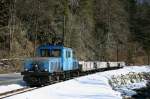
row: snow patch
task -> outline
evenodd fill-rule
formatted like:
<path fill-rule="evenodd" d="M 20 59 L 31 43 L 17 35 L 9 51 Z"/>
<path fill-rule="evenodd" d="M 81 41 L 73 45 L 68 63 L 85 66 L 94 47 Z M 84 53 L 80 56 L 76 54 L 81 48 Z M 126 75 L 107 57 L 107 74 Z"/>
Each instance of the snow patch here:
<path fill-rule="evenodd" d="M 150 72 L 150 68 L 145 66 L 141 67 L 136 66 L 132 67 L 125 67 L 122 69 L 107 71 L 93 74 L 82 77 L 77 78 L 63 82 L 47 86 L 39 89 L 24 93 L 14 96 L 7 98 L 8 99 L 122 99 L 122 93 L 126 93 L 131 95 L 136 94 L 136 93 L 129 89 L 141 87 L 145 86 L 146 82 L 142 82 L 121 86 L 123 87 L 119 87 L 117 91 L 113 90 L 113 87 L 111 86 L 109 81 L 110 81 L 113 76 L 116 77 L 122 75 L 126 75 L 130 73 L 131 72 L 139 73 L 142 72 Z M 119 89 L 120 88 L 122 89 Z"/>
<path fill-rule="evenodd" d="M 0 93 L 3 93 L 9 91 L 18 89 L 23 88 L 23 86 L 16 84 L 12 84 L 10 85 L 0 86 Z"/>

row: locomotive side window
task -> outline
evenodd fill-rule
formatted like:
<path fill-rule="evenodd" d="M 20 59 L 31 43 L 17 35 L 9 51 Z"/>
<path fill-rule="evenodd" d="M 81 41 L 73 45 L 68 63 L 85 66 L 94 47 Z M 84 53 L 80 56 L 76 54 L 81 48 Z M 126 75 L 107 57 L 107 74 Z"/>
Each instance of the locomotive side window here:
<path fill-rule="evenodd" d="M 70 56 L 70 51 L 68 51 L 68 58 L 70 58 L 71 54 Z"/>
<path fill-rule="evenodd" d="M 74 55 L 76 55 L 74 50 L 73 52 L 73 58 L 76 59 L 76 56 Z"/>
<path fill-rule="evenodd" d="M 66 51 L 66 59 L 68 56 L 68 51 Z"/>
<path fill-rule="evenodd" d="M 66 58 L 70 58 L 71 56 L 71 55 L 70 51 L 66 51 Z"/>
<path fill-rule="evenodd" d="M 61 57 L 61 50 L 60 49 L 56 49 L 51 51 L 51 56 L 49 57 Z"/>
<path fill-rule="evenodd" d="M 49 57 L 50 56 L 50 52 L 49 49 L 41 49 L 40 52 L 40 56 L 43 57 Z"/>

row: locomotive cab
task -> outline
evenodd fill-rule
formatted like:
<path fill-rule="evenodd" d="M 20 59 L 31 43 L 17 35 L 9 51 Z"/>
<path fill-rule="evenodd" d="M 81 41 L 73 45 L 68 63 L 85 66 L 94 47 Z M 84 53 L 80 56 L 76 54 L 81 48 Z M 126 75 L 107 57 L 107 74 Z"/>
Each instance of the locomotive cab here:
<path fill-rule="evenodd" d="M 67 48 L 63 46 L 58 45 L 54 45 L 46 44 L 44 45 L 40 45 L 36 50 L 36 57 L 32 58 L 27 58 L 24 62 L 24 71 L 20 73 L 23 75 L 24 75 L 24 81 L 25 81 L 29 84 L 37 83 L 38 82 L 41 86 L 41 81 L 45 81 L 43 83 L 47 82 L 48 81 L 49 83 L 49 77 L 57 73 L 57 74 L 61 74 L 65 72 L 77 70 L 79 69 L 78 65 L 78 61 L 74 58 L 73 52 L 71 48 Z M 30 78 L 34 78 L 34 80 L 32 79 Z"/>

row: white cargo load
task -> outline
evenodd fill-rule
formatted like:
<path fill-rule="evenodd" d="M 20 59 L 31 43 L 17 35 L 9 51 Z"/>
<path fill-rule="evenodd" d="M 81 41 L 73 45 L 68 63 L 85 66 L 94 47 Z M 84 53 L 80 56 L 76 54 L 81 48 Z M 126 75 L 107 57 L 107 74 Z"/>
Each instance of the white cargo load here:
<path fill-rule="evenodd" d="M 88 71 L 98 69 L 103 69 L 112 68 L 116 68 L 119 67 L 117 68 L 122 67 L 126 66 L 125 63 L 126 62 L 108 62 L 94 61 L 79 61 L 79 63 L 81 66 L 81 70 L 84 71 Z"/>
<path fill-rule="evenodd" d="M 101 69 L 107 68 L 107 62 L 105 62 L 95 61 L 95 63 L 97 67 L 97 69 L 103 68 Z"/>
<path fill-rule="evenodd" d="M 83 61 L 80 61 L 79 64 L 82 65 L 81 70 L 84 71 L 88 71 L 96 69 L 94 65 L 94 62 L 90 61 L 85 61 L 87 62 Z"/>
<path fill-rule="evenodd" d="M 125 63 L 126 62 L 109 62 L 109 67 L 113 67 L 111 68 L 116 67 L 122 67 L 126 66 Z"/>
<path fill-rule="evenodd" d="M 114 67 L 118 67 L 118 62 L 108 62 L 109 64 L 110 69 L 112 67 L 113 68 Z"/>

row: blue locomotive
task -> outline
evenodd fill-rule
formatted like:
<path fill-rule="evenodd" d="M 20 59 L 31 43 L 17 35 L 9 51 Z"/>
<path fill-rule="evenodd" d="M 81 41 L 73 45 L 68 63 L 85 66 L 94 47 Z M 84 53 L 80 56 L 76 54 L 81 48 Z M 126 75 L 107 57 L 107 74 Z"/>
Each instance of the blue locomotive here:
<path fill-rule="evenodd" d="M 24 76 L 23 79 L 23 80 L 27 82 L 27 84 L 32 85 L 45 85 L 51 83 L 52 81 L 56 81 L 61 79 L 63 80 L 67 78 L 67 76 L 70 76 L 70 74 L 78 74 L 80 67 L 78 62 L 77 59 L 74 58 L 73 51 L 71 48 L 64 47 L 63 45 L 46 44 L 40 45 L 36 50 L 36 56 L 38 57 L 30 58 L 25 59 L 24 64 L 24 71 L 20 73 Z"/>

